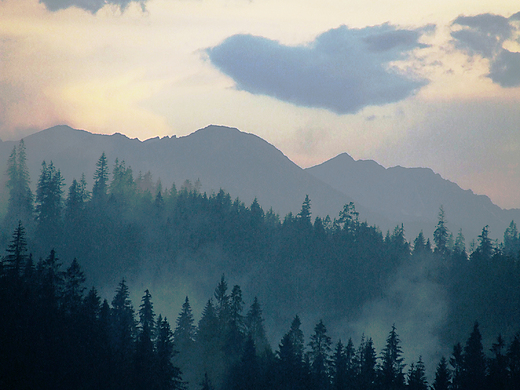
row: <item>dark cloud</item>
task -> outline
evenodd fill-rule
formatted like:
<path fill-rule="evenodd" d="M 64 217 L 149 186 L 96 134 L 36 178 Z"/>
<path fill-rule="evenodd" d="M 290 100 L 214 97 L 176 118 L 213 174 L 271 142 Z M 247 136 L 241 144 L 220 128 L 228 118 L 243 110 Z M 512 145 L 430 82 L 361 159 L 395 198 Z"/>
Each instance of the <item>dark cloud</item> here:
<path fill-rule="evenodd" d="M 223 72 L 233 78 L 236 83 L 237 88 L 255 94 L 266 95 L 301 106 L 324 108 L 340 114 L 354 113 L 369 105 L 381 105 L 402 100 L 426 84 L 426 80 L 420 80 L 411 75 L 406 75 L 390 68 L 389 63 L 406 58 L 413 49 L 426 47 L 418 41 L 425 29 L 401 30 L 388 24 L 360 29 L 350 29 L 345 26 L 330 30 L 320 35 L 312 42 L 306 45 L 294 46 L 286 46 L 266 38 L 249 35 L 233 35 L 217 46 L 206 50 L 211 62 Z"/>
<path fill-rule="evenodd" d="M 490 61 L 490 71 L 487 76 L 494 82 L 504 87 L 515 87 L 520 85 L 520 53 L 509 51 L 505 49 L 503 45 L 505 41 L 515 38 L 515 33 L 518 29 L 515 21 L 520 20 L 520 12 L 508 18 L 502 16 L 490 14 L 484 14 L 473 16 L 461 16 L 454 20 L 452 26 L 457 27 L 457 31 L 452 31 L 451 35 L 456 48 L 465 52 L 470 56 L 479 55 Z"/>
<path fill-rule="evenodd" d="M 108 4 L 118 6 L 123 12 L 131 2 L 140 4 L 142 9 L 145 10 L 145 4 L 148 0 L 40 0 L 41 3 L 45 4 L 46 8 L 51 11 L 56 11 L 67 8 L 74 7 L 80 8 L 90 12 L 94 14 L 103 7 Z"/>

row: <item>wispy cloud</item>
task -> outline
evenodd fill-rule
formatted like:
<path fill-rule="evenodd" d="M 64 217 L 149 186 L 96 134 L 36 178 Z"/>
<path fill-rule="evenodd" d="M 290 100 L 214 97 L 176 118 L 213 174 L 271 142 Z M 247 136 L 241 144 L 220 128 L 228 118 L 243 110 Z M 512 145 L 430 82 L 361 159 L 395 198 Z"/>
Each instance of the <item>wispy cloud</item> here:
<path fill-rule="evenodd" d="M 520 12 L 508 18 L 502 16 L 487 13 L 474 16 L 460 16 L 453 21 L 452 26 L 457 29 L 451 33 L 455 47 L 464 52 L 470 56 L 478 55 L 490 61 L 490 67 L 488 76 L 493 82 L 505 87 L 513 87 L 520 86 L 520 52 L 508 50 L 504 47 L 507 41 L 520 43 L 519 32 L 520 34 Z"/>
<path fill-rule="evenodd" d="M 128 7 L 130 3 L 138 3 L 144 11 L 145 5 L 148 0 L 40 0 L 40 2 L 44 4 L 48 10 L 52 11 L 56 11 L 73 7 L 81 8 L 94 14 L 106 5 L 115 5 L 123 11 Z"/>
<path fill-rule="evenodd" d="M 207 53 L 211 62 L 224 73 L 234 79 L 237 88 L 255 94 L 267 95 L 300 106 L 324 108 L 339 114 L 355 113 L 368 105 L 382 105 L 402 100 L 409 96 L 426 84 L 427 80 L 419 78 L 414 74 L 406 74 L 391 66 L 393 62 L 407 59 L 413 50 L 427 47 L 418 41 L 430 26 L 419 29 L 401 29 L 389 24 L 359 29 L 351 29 L 344 26 L 324 32 L 312 42 L 305 45 L 295 46 L 285 46 L 276 41 L 252 35 L 233 35 L 217 46 L 207 49 Z"/>

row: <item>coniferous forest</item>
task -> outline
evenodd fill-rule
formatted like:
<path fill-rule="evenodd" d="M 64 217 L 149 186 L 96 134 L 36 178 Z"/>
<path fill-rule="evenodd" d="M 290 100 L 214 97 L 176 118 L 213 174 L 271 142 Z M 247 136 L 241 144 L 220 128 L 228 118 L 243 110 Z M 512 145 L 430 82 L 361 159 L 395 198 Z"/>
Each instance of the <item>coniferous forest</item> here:
<path fill-rule="evenodd" d="M 13 150 L 7 165 L 9 200 L 2 223 L 1 242 L 6 249 L 0 265 L 0 388 L 25 389 L 426 389 L 520 389 L 520 236 L 513 220 L 500 241 L 492 240 L 487 225 L 476 242 L 466 245 L 462 231 L 452 234 L 441 204 L 438 221 L 432 240 L 422 234 L 408 242 L 403 224 L 386 233 L 362 220 L 350 202 L 334 217 L 311 216 L 311 199 L 304 198 L 300 213 L 281 218 L 271 210 L 264 211 L 256 200 L 248 207 L 222 190 L 213 194 L 200 193 L 198 182 L 166 187 L 149 172 L 136 174 L 122 161 L 109 162 L 104 154 L 98 160 L 91 187 L 83 176 L 64 189 L 64 178 L 52 162 L 43 162 L 35 193 L 31 189 L 23 141 Z M 346 323 L 362 316 L 363 305 L 383 297 L 402 272 L 408 268 L 419 269 L 429 283 L 436 285 L 446 303 L 446 315 L 437 332 L 442 344 L 437 361 L 424 361 L 421 356 L 406 361 L 399 333 L 401 318 L 397 315 L 387 330 L 386 344 L 378 352 L 369 332 L 357 339 L 332 337 L 326 325 Z M 155 312 L 152 289 L 144 288 L 139 306 L 134 309 L 130 297 L 133 282 L 146 273 L 151 284 L 158 279 L 187 280 L 201 288 L 190 288 L 175 319 Z M 192 312 L 191 297 L 206 302 L 198 320 Z M 108 285 L 116 286 L 112 297 L 103 297 L 98 291 Z M 275 341 L 266 320 L 283 328 Z M 319 314 L 306 336 L 302 323 Z M 240 284 L 228 285 L 228 280 L 239 280 Z"/>

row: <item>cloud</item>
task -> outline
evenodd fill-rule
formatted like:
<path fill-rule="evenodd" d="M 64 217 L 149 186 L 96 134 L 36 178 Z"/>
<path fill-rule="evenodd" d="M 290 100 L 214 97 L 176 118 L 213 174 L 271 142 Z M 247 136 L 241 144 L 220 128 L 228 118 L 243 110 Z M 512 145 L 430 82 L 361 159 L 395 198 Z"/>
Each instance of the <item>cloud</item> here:
<path fill-rule="evenodd" d="M 451 32 L 454 44 L 456 48 L 464 52 L 470 56 L 478 55 L 489 60 L 490 66 L 490 70 L 487 76 L 495 83 L 503 87 L 513 87 L 520 86 L 520 53 L 507 50 L 503 45 L 508 41 L 519 41 L 518 36 L 519 30 L 517 21 L 520 20 L 520 12 L 508 18 L 499 15 L 487 14 L 482 14 L 474 16 L 460 16 L 454 20 L 452 25 L 458 29 Z"/>
<path fill-rule="evenodd" d="M 425 79 L 420 79 L 414 74 L 406 74 L 391 66 L 393 62 L 408 59 L 412 50 L 427 47 L 419 42 L 420 37 L 426 32 L 426 28 L 413 30 L 398 29 L 393 25 L 385 24 L 361 29 L 350 29 L 344 26 L 324 32 L 309 44 L 296 46 L 285 46 L 276 41 L 261 37 L 249 35 L 235 35 L 228 38 L 219 45 L 206 50 L 211 62 L 224 73 L 234 79 L 237 89 L 256 94 L 267 95 L 299 106 L 324 108 L 339 114 L 355 113 L 368 105 L 382 105 L 402 100 L 411 95 L 427 83 Z"/>
<path fill-rule="evenodd" d="M 148 0 L 40 0 L 40 2 L 44 4 L 48 10 L 52 11 L 56 11 L 73 7 L 81 8 L 94 14 L 106 5 L 114 5 L 118 7 L 123 11 L 127 8 L 129 4 L 133 2 L 139 4 L 144 11 L 145 5 Z"/>

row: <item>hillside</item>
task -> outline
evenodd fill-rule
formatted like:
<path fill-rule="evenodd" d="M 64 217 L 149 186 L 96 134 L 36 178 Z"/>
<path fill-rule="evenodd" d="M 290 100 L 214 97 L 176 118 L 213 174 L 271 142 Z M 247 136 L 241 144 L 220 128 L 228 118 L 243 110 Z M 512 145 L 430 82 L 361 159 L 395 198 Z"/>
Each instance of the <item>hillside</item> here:
<path fill-rule="evenodd" d="M 431 237 L 437 220 L 440 204 L 444 208 L 449 228 L 455 236 L 461 228 L 467 239 L 477 238 L 484 226 L 489 225 L 492 236 L 501 240 L 504 231 L 512 220 L 520 221 L 520 209 L 504 210 L 492 203 L 488 196 L 476 195 L 470 190 L 463 190 L 456 183 L 446 180 L 428 168 L 406 168 L 398 166 L 386 168 L 371 160 L 355 160 L 345 152 L 323 163 L 305 170 L 337 190 L 349 195 L 363 206 L 384 215 L 389 219 L 402 221 L 409 233 L 423 230 L 427 237 Z M 408 237 L 413 240 L 415 234 Z"/>
<path fill-rule="evenodd" d="M 154 180 L 160 179 L 163 186 L 169 188 L 174 183 L 179 188 L 187 179 L 194 183 L 199 179 L 203 190 L 210 194 L 223 189 L 249 206 L 255 197 L 265 210 L 271 208 L 283 218 L 289 212 L 298 213 L 306 194 L 310 195 L 313 216 L 337 216 L 344 204 L 354 200 L 361 219 L 378 226 L 384 232 L 404 222 L 407 239 L 413 240 L 421 230 L 430 238 L 436 223 L 439 207 L 443 204 L 450 229 L 455 235 L 461 227 L 468 243 L 479 235 L 484 225 L 489 225 L 492 237 L 500 239 L 511 220 L 520 221 L 520 209 L 504 210 L 492 203 L 488 197 L 474 194 L 471 190 L 464 190 L 427 168 L 384 167 L 373 161 L 356 161 L 345 153 L 314 167 L 303 169 L 292 162 L 279 150 L 257 136 L 224 126 L 209 126 L 184 137 L 155 138 L 144 141 L 129 138 L 121 134 L 101 135 L 73 129 L 67 126 L 57 126 L 25 137 L 31 182 L 34 191 L 40 173 L 42 160 L 51 161 L 61 170 L 67 185 L 85 173 L 87 181 L 91 186 L 96 160 L 105 151 L 111 168 L 117 157 L 133 169 L 134 176 L 151 171 Z M 0 142 L 0 169 L 5 172 L 7 159 L 16 142 Z M 3 190 L 2 199 L 6 200 L 6 194 Z"/>
<path fill-rule="evenodd" d="M 218 126 L 209 126 L 184 137 L 153 138 L 143 142 L 120 134 L 109 135 L 98 135 L 64 126 L 57 126 L 24 138 L 27 150 L 28 163 L 33 189 L 35 188 L 43 160 L 52 161 L 61 171 L 68 186 L 74 177 L 79 179 L 82 173 L 86 174 L 87 181 L 91 186 L 96 162 L 102 152 L 106 153 L 111 168 L 116 158 L 130 166 L 136 176 L 150 171 L 155 181 L 160 178 L 163 187 L 170 188 L 173 182 L 179 188 L 187 179 L 194 183 L 199 179 L 204 192 L 217 192 L 222 188 L 248 205 L 256 198 L 265 209 L 271 208 L 283 217 L 286 213 L 299 211 L 306 194 L 311 197 L 313 214 L 335 217 L 344 204 L 350 202 L 351 198 L 318 180 L 292 162 L 276 148 L 255 135 L 245 133 L 233 128 Z M 1 142 L 0 147 L 0 167 L 4 172 L 7 159 L 16 142 Z M 363 217 L 368 218 L 367 212 L 363 212 Z"/>

